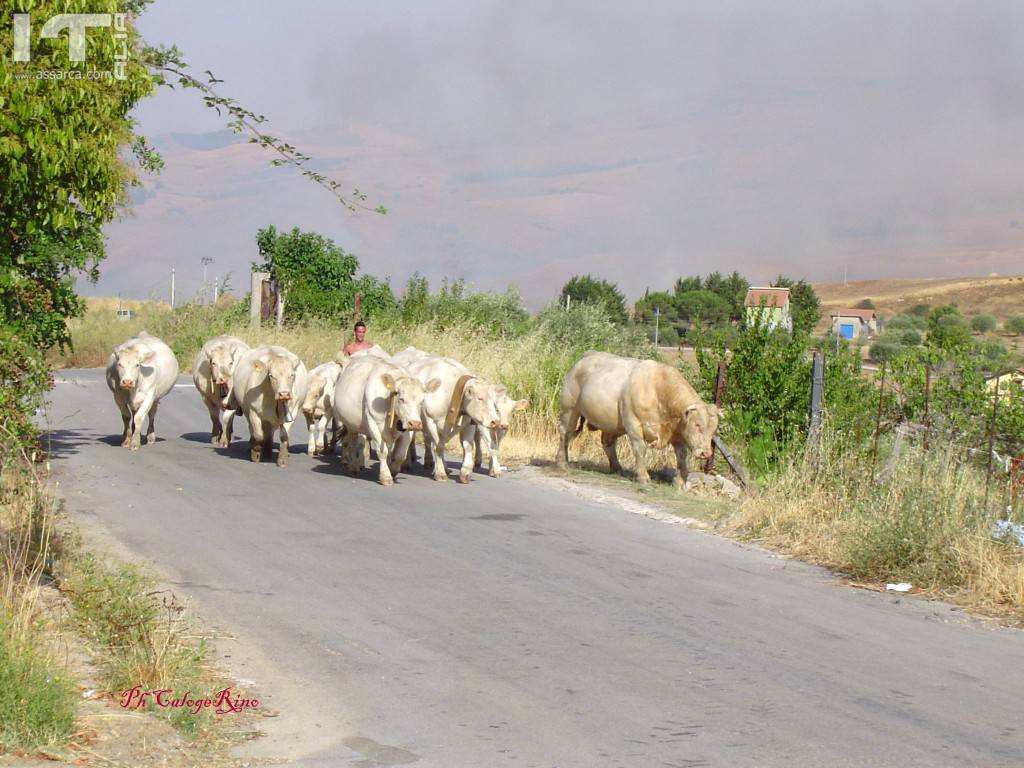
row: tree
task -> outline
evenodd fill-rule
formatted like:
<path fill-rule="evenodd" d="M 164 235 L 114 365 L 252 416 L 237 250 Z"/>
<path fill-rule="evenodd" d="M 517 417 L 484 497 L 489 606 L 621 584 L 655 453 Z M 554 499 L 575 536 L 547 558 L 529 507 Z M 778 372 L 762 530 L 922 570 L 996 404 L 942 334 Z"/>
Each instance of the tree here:
<path fill-rule="evenodd" d="M 795 281 L 780 274 L 772 284 L 775 287 L 790 288 L 790 301 L 794 332 L 803 333 L 810 333 L 821 318 L 821 302 L 812 286 L 804 280 Z"/>
<path fill-rule="evenodd" d="M 970 330 L 957 308 L 949 305 L 933 308 L 928 317 L 928 345 L 938 349 L 949 351 L 969 348 L 972 340 Z"/>
<path fill-rule="evenodd" d="M 970 323 L 972 330 L 981 333 L 990 333 L 996 330 L 997 324 L 996 318 L 990 314 L 978 314 L 971 319 Z"/>
<path fill-rule="evenodd" d="M 649 292 L 634 305 L 634 320 L 649 329 L 649 336 L 653 341 L 655 325 L 655 309 L 660 312 L 657 323 L 659 330 L 659 341 L 669 345 L 677 343 L 681 333 L 685 331 L 685 327 L 681 324 L 675 296 L 667 292 Z"/>
<path fill-rule="evenodd" d="M 870 298 L 865 298 L 858 302 L 855 306 L 855 308 L 860 309 L 874 310 L 876 308 L 873 302 Z"/>
<path fill-rule="evenodd" d="M 920 303 L 913 306 L 908 310 L 908 314 L 913 316 L 925 318 L 929 315 L 931 308 L 929 304 L 924 303 Z"/>
<path fill-rule="evenodd" d="M 40 70 L 113 70 L 118 43 L 111 34 L 89 36 L 87 62 L 69 62 L 67 35 L 49 41 L 33 40 L 31 62 L 13 63 L 13 36 L 8 28 L 0 38 L 0 223 L 0 324 L 14 329 L 41 349 L 70 342 L 65 320 L 81 313 L 83 306 L 74 293 L 73 276 L 82 271 L 94 281 L 97 265 L 104 255 L 101 227 L 111 221 L 126 198 L 125 187 L 137 183 L 135 172 L 126 163 L 121 152 L 133 141 L 129 111 L 155 87 L 146 68 L 135 56 L 129 56 L 124 68 L 125 80 L 64 79 L 59 82 L 30 76 L 16 77 L 15 66 L 31 75 Z M 117 0 L 96 0 L 88 10 L 95 13 L 136 12 L 144 4 Z M 32 19 L 44 19 L 67 10 L 66 3 L 48 0 L 31 4 Z M 133 53 L 140 48 L 133 24 L 129 19 L 126 44 Z"/>
<path fill-rule="evenodd" d="M 731 307 L 730 314 L 730 319 L 734 321 L 741 321 L 745 314 L 744 302 L 750 286 L 749 281 L 742 277 L 737 271 L 733 271 L 726 279 L 720 294 L 729 302 Z"/>
<path fill-rule="evenodd" d="M 362 317 L 367 319 L 394 308 L 396 303 L 389 285 L 369 275 L 356 277 L 359 260 L 322 235 L 293 228 L 291 232 L 279 234 L 273 225 L 257 231 L 256 241 L 263 263 L 254 263 L 254 269 L 269 272 L 279 284 L 285 297 L 285 317 L 291 322 L 315 317 L 347 320 L 353 310 L 355 293 L 361 294 Z"/>
<path fill-rule="evenodd" d="M 585 303 L 594 305 L 602 308 L 606 315 L 614 322 L 623 323 L 627 320 L 627 315 L 624 296 L 614 283 L 588 275 L 574 276 L 561 287 L 560 302 L 564 307 L 567 296 L 571 303 Z"/>
<path fill-rule="evenodd" d="M 701 290 L 703 287 L 703 282 L 701 276 L 694 276 L 685 278 L 677 278 L 673 287 L 673 293 L 678 296 L 684 293 Z"/>
<path fill-rule="evenodd" d="M 1024 334 L 1024 315 L 1016 315 L 1008 318 L 1005 322 L 1004 326 L 1007 331 L 1019 335 Z"/>
<path fill-rule="evenodd" d="M 730 303 L 718 295 L 708 290 L 695 290 L 676 295 L 675 300 L 679 318 L 691 325 L 699 317 L 702 323 L 716 325 L 727 321 L 730 316 Z"/>

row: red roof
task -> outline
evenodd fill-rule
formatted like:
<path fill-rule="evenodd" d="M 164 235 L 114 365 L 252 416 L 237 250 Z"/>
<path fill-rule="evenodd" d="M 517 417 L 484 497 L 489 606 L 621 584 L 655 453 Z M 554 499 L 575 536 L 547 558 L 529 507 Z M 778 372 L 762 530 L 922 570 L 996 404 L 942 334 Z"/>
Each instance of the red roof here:
<path fill-rule="evenodd" d="M 789 288 L 759 287 L 752 287 L 748 289 L 744 305 L 752 307 L 760 306 L 763 298 L 765 306 L 772 307 L 784 307 L 789 301 Z"/>
<path fill-rule="evenodd" d="M 831 317 L 835 317 L 839 316 L 846 317 L 858 317 L 864 322 L 868 322 L 876 317 L 876 310 L 866 309 L 842 308 L 832 312 Z"/>

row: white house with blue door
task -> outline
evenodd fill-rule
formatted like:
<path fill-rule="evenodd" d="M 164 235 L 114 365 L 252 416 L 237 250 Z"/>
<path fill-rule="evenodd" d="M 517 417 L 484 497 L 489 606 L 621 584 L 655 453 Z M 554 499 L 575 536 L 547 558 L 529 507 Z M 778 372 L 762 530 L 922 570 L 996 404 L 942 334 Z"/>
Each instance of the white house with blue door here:
<path fill-rule="evenodd" d="M 876 314 L 874 310 L 868 309 L 840 308 L 831 314 L 832 324 L 832 333 L 840 338 L 848 340 L 862 340 L 874 337 L 878 330 Z"/>

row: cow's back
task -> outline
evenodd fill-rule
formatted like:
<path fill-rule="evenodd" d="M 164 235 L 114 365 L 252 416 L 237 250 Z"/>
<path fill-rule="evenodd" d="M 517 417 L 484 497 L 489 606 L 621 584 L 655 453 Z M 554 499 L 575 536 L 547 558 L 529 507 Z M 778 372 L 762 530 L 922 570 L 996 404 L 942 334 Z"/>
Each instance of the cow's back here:
<path fill-rule="evenodd" d="M 621 435 L 623 429 L 620 406 L 622 401 L 626 384 L 632 371 L 641 361 L 631 358 L 622 357 L 603 352 L 589 352 L 568 371 L 563 383 L 561 402 L 563 412 L 570 410 L 578 412 L 592 427 Z"/>

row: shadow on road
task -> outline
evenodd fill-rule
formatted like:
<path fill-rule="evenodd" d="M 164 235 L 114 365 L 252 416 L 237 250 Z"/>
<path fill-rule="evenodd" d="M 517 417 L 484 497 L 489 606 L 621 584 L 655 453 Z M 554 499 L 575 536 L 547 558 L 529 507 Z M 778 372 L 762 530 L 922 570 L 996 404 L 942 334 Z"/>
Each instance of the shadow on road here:
<path fill-rule="evenodd" d="M 79 452 L 82 446 L 98 443 L 102 443 L 112 447 L 121 448 L 123 438 L 121 434 L 105 435 L 99 435 L 93 431 L 83 430 L 62 429 L 45 432 L 42 438 L 42 445 L 50 457 L 56 459 L 66 458 Z M 167 443 L 167 439 L 158 435 L 156 443 Z M 147 445 L 144 442 L 141 447 L 146 449 Z"/>

